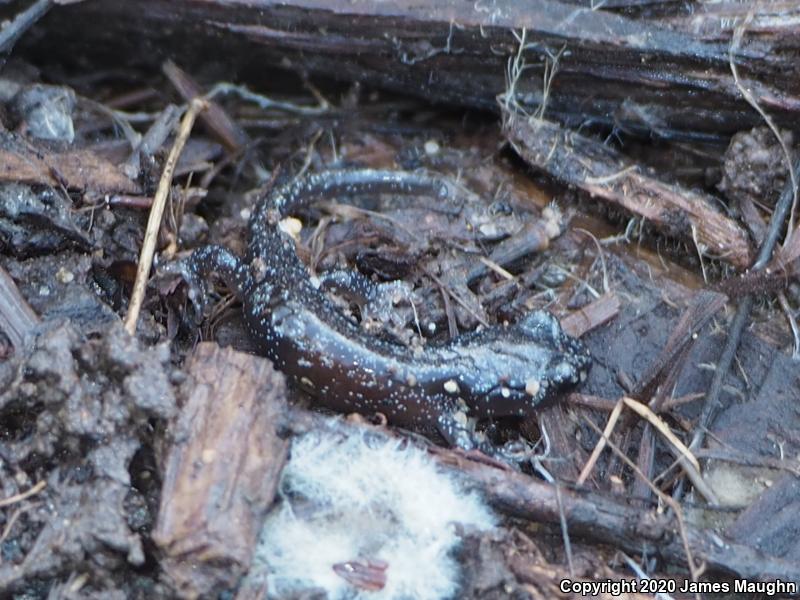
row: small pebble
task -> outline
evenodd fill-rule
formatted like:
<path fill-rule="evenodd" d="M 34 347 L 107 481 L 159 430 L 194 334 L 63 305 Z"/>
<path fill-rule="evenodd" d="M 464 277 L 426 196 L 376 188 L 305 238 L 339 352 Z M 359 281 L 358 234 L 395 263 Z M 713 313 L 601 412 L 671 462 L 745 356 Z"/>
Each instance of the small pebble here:
<path fill-rule="evenodd" d="M 278 225 L 279 229 L 288 234 L 295 240 L 299 239 L 299 236 L 302 229 L 302 222 L 298 219 L 293 217 L 289 217 L 280 221 Z"/>
<path fill-rule="evenodd" d="M 434 156 L 438 154 L 440 150 L 439 144 L 434 140 L 429 140 L 425 142 L 424 147 L 425 153 L 430 156 Z"/>
<path fill-rule="evenodd" d="M 74 279 L 74 274 L 70 271 L 63 267 L 61 267 L 56 274 L 56 279 L 63 284 L 71 283 Z"/>
<path fill-rule="evenodd" d="M 459 393 L 460 389 L 456 381 L 452 379 L 446 381 L 443 385 L 445 391 L 449 394 L 455 394 Z"/>

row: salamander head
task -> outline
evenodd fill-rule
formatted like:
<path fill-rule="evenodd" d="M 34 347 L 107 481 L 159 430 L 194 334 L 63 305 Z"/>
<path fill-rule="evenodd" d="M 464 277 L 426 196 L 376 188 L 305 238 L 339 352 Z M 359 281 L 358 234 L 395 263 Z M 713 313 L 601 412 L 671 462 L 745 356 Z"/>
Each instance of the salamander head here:
<path fill-rule="evenodd" d="M 557 393 L 584 380 L 591 363 L 591 357 L 581 342 L 564 333 L 557 319 L 545 311 L 534 311 L 525 316 L 519 323 L 506 328 L 494 328 L 469 340 L 469 344 L 460 349 L 471 356 L 472 367 L 469 374 L 460 383 L 459 393 L 478 417 L 526 416 L 534 412 L 541 403 L 551 398 Z"/>

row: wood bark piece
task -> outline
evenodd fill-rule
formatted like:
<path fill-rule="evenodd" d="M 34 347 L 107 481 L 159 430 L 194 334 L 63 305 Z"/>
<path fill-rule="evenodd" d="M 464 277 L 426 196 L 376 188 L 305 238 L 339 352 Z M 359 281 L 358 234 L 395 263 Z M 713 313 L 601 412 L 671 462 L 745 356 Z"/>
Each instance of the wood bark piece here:
<path fill-rule="evenodd" d="M 0 265 L 0 330 L 8 337 L 9 341 L 16 351 L 22 349 L 26 341 L 34 332 L 41 321 L 39 317 L 21 294 L 13 279 L 4 268 Z"/>
<path fill-rule="evenodd" d="M 249 567 L 263 519 L 274 498 L 280 474 L 286 459 L 288 442 L 277 435 L 276 427 L 285 410 L 285 380 L 266 359 L 222 348 L 210 343 L 201 343 L 186 366 L 194 381 L 187 384 L 187 399 L 173 432 L 174 443 L 167 457 L 159 515 L 153 538 L 165 555 L 162 564 L 183 597 L 208 597 L 215 591 L 232 587 Z"/>
<path fill-rule="evenodd" d="M 496 96 L 505 90 L 508 59 L 516 55 L 524 29 L 526 71 L 517 86 L 516 101 L 533 110 L 547 97 L 548 113 L 571 126 L 594 122 L 647 134 L 715 141 L 761 123 L 761 118 L 744 100 L 730 70 L 729 49 L 733 29 L 751 12 L 750 26 L 753 30 L 733 52 L 744 85 L 781 125 L 791 126 L 800 110 L 800 87 L 797 76 L 797 2 L 694 5 L 691 15 L 681 14 L 680 3 L 669 3 L 648 21 L 552 0 L 429 1 L 341 0 L 108 0 L 80 3 L 53 11 L 38 26 L 46 36 L 36 36 L 37 51 L 46 51 L 46 40 L 64 55 L 95 53 L 97 58 L 118 56 L 122 45 L 140 63 L 174 55 L 186 69 L 220 60 L 263 84 L 275 82 L 265 71 L 270 65 L 348 81 L 358 81 L 435 100 L 497 111 Z M 543 82 L 557 59 L 557 71 L 546 94 Z M 102 23 L 102 27 L 86 27 L 86 23 Z"/>
<path fill-rule="evenodd" d="M 752 262 L 753 253 L 746 233 L 743 228 L 715 208 L 713 196 L 661 181 L 615 151 L 599 142 L 568 130 L 555 123 L 541 119 L 530 119 L 506 112 L 505 128 L 508 138 L 518 153 L 531 165 L 562 181 L 576 186 L 596 197 L 617 205 L 643 218 L 666 235 L 683 239 L 697 244 L 704 254 L 724 260 L 739 268 L 748 268 Z"/>
<path fill-rule="evenodd" d="M 619 313 L 621 305 L 619 297 L 612 292 L 607 292 L 582 308 L 571 312 L 560 320 L 561 325 L 565 332 L 574 337 L 580 337 L 586 333 L 610 321 Z"/>
<path fill-rule="evenodd" d="M 247 134 L 216 102 L 208 101 L 208 108 L 200 115 L 200 119 L 208 128 L 217 140 L 231 152 L 238 153 L 249 141 Z M 172 61 L 168 60 L 164 63 L 162 70 L 182 97 L 187 103 L 204 93 L 199 84 L 187 73 Z"/>
<path fill-rule="evenodd" d="M 56 187 L 63 186 L 68 189 L 83 191 L 93 198 L 113 193 L 134 194 L 140 193 L 139 185 L 124 175 L 116 166 L 88 150 L 71 150 L 60 153 L 53 153 L 36 149 L 17 143 L 9 143 L 6 139 L 0 145 L 0 182 L 7 182 L 48 185 Z"/>

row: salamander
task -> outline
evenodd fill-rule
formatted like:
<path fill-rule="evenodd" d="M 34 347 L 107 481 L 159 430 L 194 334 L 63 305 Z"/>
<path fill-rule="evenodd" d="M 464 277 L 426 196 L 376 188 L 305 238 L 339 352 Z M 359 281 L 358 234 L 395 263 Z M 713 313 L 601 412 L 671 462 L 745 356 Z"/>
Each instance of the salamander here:
<path fill-rule="evenodd" d="M 565 334 L 554 316 L 542 310 L 531 311 L 513 325 L 498 325 L 454 337 L 446 342 L 413 349 L 366 334 L 353 320 L 341 312 L 321 288 L 319 280 L 311 277 L 297 254 L 294 239 L 279 226 L 282 219 L 320 199 L 344 199 L 365 194 L 428 195 L 444 201 L 454 199 L 464 192 L 450 179 L 424 173 L 365 169 L 316 172 L 269 192 L 256 204 L 249 222 L 249 244 L 246 257 L 240 258 L 224 247 L 213 245 L 197 249 L 180 267 L 196 300 L 203 301 L 205 280 L 215 271 L 242 300 L 246 327 L 260 350 L 275 366 L 329 408 L 341 411 L 384 414 L 391 423 L 424 431 L 437 430 L 450 444 L 469 449 L 480 446 L 462 414 L 483 418 L 529 415 L 538 405 L 585 378 L 592 359 L 580 341 Z"/>

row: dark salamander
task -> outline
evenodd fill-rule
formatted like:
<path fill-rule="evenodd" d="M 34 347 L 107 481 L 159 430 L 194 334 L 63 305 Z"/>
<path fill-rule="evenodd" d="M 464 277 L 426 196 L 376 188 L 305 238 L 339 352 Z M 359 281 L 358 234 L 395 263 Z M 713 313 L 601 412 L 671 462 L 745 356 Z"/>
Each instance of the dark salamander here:
<path fill-rule="evenodd" d="M 328 298 L 296 254 L 294 239 L 280 229 L 279 221 L 317 200 L 387 193 L 452 199 L 462 194 L 451 180 L 426 174 L 373 170 L 341 170 L 315 173 L 271 192 L 257 204 L 249 223 L 249 250 L 244 260 L 220 246 L 208 246 L 195 251 L 181 268 L 196 293 L 202 293 L 205 277 L 216 271 L 242 299 L 247 327 L 262 351 L 278 368 L 319 399 L 321 403 L 336 410 L 386 414 L 391 423 L 424 430 L 437 429 L 449 443 L 465 448 L 477 447 L 462 412 L 481 418 L 527 415 L 556 392 L 583 380 L 592 360 L 581 343 L 565 334 L 556 319 L 546 311 L 532 311 L 514 325 L 493 327 L 459 336 L 439 345 L 428 345 L 417 351 L 366 334 Z"/>

